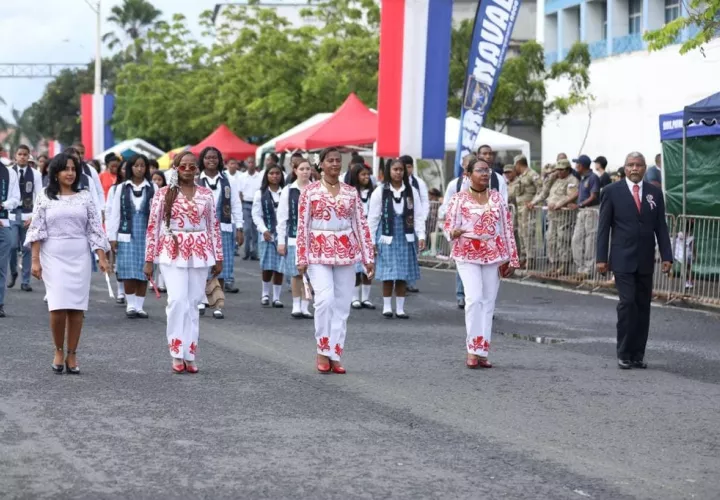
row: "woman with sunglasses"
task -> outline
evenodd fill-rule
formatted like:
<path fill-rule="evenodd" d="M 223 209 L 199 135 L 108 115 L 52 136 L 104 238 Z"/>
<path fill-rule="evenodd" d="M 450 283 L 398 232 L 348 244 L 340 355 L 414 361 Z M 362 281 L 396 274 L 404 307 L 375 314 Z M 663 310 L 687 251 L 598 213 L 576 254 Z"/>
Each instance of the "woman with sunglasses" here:
<path fill-rule="evenodd" d="M 210 189 L 196 185 L 195 178 L 198 168 L 198 160 L 190 151 L 177 154 L 167 177 L 168 186 L 159 190 L 153 199 L 146 238 L 145 274 L 150 280 L 153 274 L 153 264 L 159 264 L 168 288 L 167 329 L 168 348 L 173 361 L 172 368 L 175 373 L 198 373 L 198 368 L 195 361 L 198 346 L 199 328 L 199 317 L 198 306 L 205 298 L 205 286 L 209 271 L 216 277 L 222 271 L 223 251 L 219 222 L 215 214 L 216 206 L 214 196 Z"/>
<path fill-rule="evenodd" d="M 484 159 L 473 159 L 467 164 L 466 175 L 469 181 L 469 189 L 455 194 L 451 199 L 447 210 L 444 227 L 445 236 L 452 244 L 451 257 L 455 260 L 457 269 L 464 286 L 466 302 L 465 310 L 467 363 L 468 368 L 492 368 L 488 356 L 490 348 L 493 314 L 501 277 L 509 277 L 519 264 L 511 214 L 503 197 L 498 191 L 489 189 L 492 169 Z"/>
<path fill-rule="evenodd" d="M 345 369 L 341 363 L 355 279 L 355 263 L 363 262 L 368 278 L 372 279 L 374 272 L 374 256 L 369 228 L 357 190 L 351 186 L 340 182 L 339 177 L 342 165 L 341 154 L 337 148 L 327 148 L 319 155 L 323 173 L 323 179 L 306 187 L 300 195 L 296 249 L 297 270 L 302 277 L 307 271 L 315 296 L 315 334 L 317 350 L 316 368 L 319 372 L 345 374 Z"/>

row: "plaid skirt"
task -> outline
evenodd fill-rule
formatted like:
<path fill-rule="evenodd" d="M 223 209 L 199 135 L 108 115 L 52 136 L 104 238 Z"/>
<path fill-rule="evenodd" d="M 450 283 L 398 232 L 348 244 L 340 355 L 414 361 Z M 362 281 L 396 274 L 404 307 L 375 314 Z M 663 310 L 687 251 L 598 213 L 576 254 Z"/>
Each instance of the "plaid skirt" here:
<path fill-rule="evenodd" d="M 234 276 L 234 251 L 236 242 L 235 233 L 222 231 L 221 233 L 223 252 L 223 264 L 222 271 L 218 278 L 224 280 L 232 279 Z"/>
<path fill-rule="evenodd" d="M 260 265 L 263 271 L 272 271 L 283 274 L 286 270 L 286 258 L 279 255 L 277 249 L 275 242 L 266 242 L 260 235 L 258 244 Z"/>
<path fill-rule="evenodd" d="M 135 212 L 133 216 L 130 242 L 118 242 L 116 269 L 118 280 L 131 280 L 148 281 L 143 271 L 145 260 L 146 230 L 148 223 L 148 216 L 140 212 Z"/>
<path fill-rule="evenodd" d="M 376 275 L 375 280 L 384 281 L 407 281 L 418 280 L 420 277 L 420 270 L 418 261 L 416 241 L 408 242 L 404 234 L 404 227 L 402 216 L 396 215 L 394 219 L 393 238 L 391 245 L 380 243 L 381 229 L 379 226 L 376 242 L 378 240 L 378 254 L 376 257 Z"/>
<path fill-rule="evenodd" d="M 297 246 L 293 245 L 286 246 L 285 266 L 284 275 L 291 277 L 299 277 L 300 275 L 297 270 L 296 259 L 296 247 Z"/>

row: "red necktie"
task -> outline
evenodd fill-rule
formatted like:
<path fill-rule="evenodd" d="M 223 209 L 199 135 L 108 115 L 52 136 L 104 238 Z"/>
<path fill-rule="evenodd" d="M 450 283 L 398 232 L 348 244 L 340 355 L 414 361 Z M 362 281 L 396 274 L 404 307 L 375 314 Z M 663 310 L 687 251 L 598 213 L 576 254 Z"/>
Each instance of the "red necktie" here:
<path fill-rule="evenodd" d="M 633 193 L 633 196 L 638 212 L 641 212 L 641 201 L 639 195 L 640 186 L 636 184 L 634 184 L 632 189 Z"/>

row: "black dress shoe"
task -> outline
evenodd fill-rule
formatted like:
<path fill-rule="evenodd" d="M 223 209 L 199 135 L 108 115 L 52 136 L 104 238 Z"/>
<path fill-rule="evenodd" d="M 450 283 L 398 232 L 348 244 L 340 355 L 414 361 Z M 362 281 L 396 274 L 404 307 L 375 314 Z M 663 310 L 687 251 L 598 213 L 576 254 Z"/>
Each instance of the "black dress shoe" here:
<path fill-rule="evenodd" d="M 123 305 L 125 305 L 125 297 L 123 296 L 121 296 L 116 299 L 116 304 Z"/>
<path fill-rule="evenodd" d="M 407 286 L 406 290 L 408 291 L 406 292 L 417 293 L 419 292 L 419 289 L 417 287 Z"/>
<path fill-rule="evenodd" d="M 377 309 L 376 308 L 376 307 L 371 301 L 367 300 L 366 300 L 361 303 L 362 308 L 373 310 Z"/>
<path fill-rule="evenodd" d="M 15 286 L 18 275 L 17 273 L 13 273 L 12 275 L 11 273 L 11 278 L 7 285 L 7 288 L 12 288 Z"/>
<path fill-rule="evenodd" d="M 395 316 L 400 319 L 409 319 L 409 315 L 408 315 L 405 313 L 396 313 Z"/>
<path fill-rule="evenodd" d="M 632 367 L 634 368 L 643 369 L 647 369 L 648 366 L 647 363 L 642 360 L 636 360 L 632 362 Z"/>
<path fill-rule="evenodd" d="M 388 312 L 383 312 L 383 316 L 390 319 L 393 318 L 393 312 L 391 311 L 386 311 Z"/>
<path fill-rule="evenodd" d="M 32 287 L 28 284 L 21 284 L 21 290 L 27 292 L 31 292 L 33 291 Z"/>
<path fill-rule="evenodd" d="M 228 284 L 226 282 L 224 289 L 225 292 L 234 294 L 239 293 L 239 288 L 235 287 L 234 285 Z"/>
<path fill-rule="evenodd" d="M 457 305 L 459 309 L 465 309 L 465 299 L 463 298 L 457 300 Z"/>
<path fill-rule="evenodd" d="M 243 256 L 242 259 L 242 260 L 246 261 L 251 258 L 249 257 L 251 256 L 245 255 L 247 256 Z"/>
<path fill-rule="evenodd" d="M 631 361 L 625 360 L 618 360 L 618 367 L 621 369 L 627 370 L 631 369 L 633 365 Z"/>
<path fill-rule="evenodd" d="M 5 318 L 6 316 L 4 309 L 4 306 L 0 305 L 0 318 Z"/>

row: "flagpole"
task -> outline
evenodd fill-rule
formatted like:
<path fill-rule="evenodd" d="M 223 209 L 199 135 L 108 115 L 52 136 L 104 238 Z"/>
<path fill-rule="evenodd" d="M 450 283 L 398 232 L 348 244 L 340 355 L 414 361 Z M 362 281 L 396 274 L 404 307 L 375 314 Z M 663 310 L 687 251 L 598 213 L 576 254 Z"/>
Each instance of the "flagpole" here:
<path fill-rule="evenodd" d="M 101 21 L 101 0 L 98 0 L 96 6 L 96 47 L 95 70 L 95 83 L 94 94 L 101 94 L 102 92 L 101 84 L 102 80 L 102 56 L 101 52 L 102 48 Z"/>

